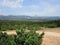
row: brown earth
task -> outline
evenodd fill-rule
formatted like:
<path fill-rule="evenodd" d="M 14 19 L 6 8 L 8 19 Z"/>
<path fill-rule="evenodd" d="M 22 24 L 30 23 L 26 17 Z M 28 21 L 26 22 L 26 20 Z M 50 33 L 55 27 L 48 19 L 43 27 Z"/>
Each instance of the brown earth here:
<path fill-rule="evenodd" d="M 42 45 L 60 45 L 60 28 L 43 28 L 39 31 L 37 31 L 37 33 L 40 33 L 40 31 L 45 32 L 45 34 L 43 40 Z"/>
<path fill-rule="evenodd" d="M 56 36 L 48 35 L 44 35 L 43 41 L 42 45 L 60 45 L 60 36 Z M 60 34 L 59 33 L 59 35 L 60 35 Z"/>
<path fill-rule="evenodd" d="M 46 32 L 44 31 L 51 32 L 60 32 L 60 27 L 58 28 L 41 28 L 40 32 L 41 31 L 43 31 Z"/>

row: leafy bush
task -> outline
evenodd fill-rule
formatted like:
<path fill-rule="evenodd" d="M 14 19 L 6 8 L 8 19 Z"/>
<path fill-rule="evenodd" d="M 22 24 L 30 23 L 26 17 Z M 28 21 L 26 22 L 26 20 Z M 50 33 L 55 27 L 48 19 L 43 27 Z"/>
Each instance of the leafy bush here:
<path fill-rule="evenodd" d="M 8 35 L 5 33 L 0 32 L 0 45 L 41 45 L 42 41 L 42 40 L 44 33 L 40 34 L 41 35 L 38 34 L 34 31 L 26 32 L 22 29 L 23 30 L 17 31 L 17 35 Z"/>
<path fill-rule="evenodd" d="M 6 34 L 7 33 L 4 33 L 0 32 L 0 45 L 16 45 L 15 41 L 14 40 L 14 36 L 12 34 L 11 36 Z"/>
<path fill-rule="evenodd" d="M 15 36 L 16 38 L 15 37 L 16 43 L 18 45 L 41 45 L 42 41 L 42 40 L 44 33 L 43 33 L 40 35 L 38 34 L 34 31 L 26 32 L 23 30 L 19 31 L 17 31 L 17 35 Z"/>

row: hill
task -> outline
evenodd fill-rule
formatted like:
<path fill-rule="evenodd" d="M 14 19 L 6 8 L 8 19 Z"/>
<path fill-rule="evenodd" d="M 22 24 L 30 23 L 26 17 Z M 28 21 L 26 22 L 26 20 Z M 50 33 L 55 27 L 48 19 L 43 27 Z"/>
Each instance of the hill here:
<path fill-rule="evenodd" d="M 59 20 L 60 18 L 59 16 L 49 16 L 51 17 L 47 16 L 39 16 L 41 17 L 37 16 L 23 16 L 25 15 L 17 16 L 10 15 L 8 16 L 4 16 L 0 15 L 0 20 Z"/>

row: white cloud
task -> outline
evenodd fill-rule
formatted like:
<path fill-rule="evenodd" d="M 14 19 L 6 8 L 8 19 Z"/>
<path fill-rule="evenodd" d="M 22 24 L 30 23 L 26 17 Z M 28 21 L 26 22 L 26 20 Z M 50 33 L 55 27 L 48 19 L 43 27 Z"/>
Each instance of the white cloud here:
<path fill-rule="evenodd" d="M 6 0 L 2 0 L 4 1 L 0 4 L 3 6 L 5 6 L 13 8 L 21 8 L 22 6 L 23 0 L 18 0 L 14 1 Z"/>
<path fill-rule="evenodd" d="M 26 12 L 26 13 L 17 13 L 22 15 L 29 15 L 29 16 L 34 16 L 34 15 L 37 15 L 37 16 L 60 16 L 60 6 L 52 6 L 52 5 L 43 5 L 44 7 L 42 11 L 38 12 L 34 10 L 35 9 L 39 7 L 32 6 L 31 9 L 33 10 L 31 12 Z M 39 8 L 40 8 L 40 7 Z"/>
<path fill-rule="evenodd" d="M 43 8 L 41 9 L 43 9 L 39 14 L 39 16 L 55 16 L 60 15 L 60 5 L 53 5 L 47 2 L 42 2 L 41 4 Z"/>
<path fill-rule="evenodd" d="M 2 4 L 3 6 L 11 7 L 11 8 L 22 8 L 22 9 L 25 9 L 21 12 L 21 10 L 16 11 L 16 13 L 12 13 L 18 15 L 18 14 L 22 14 L 22 15 L 30 15 L 30 16 L 38 15 L 38 16 L 54 16 L 54 15 L 60 15 L 60 5 L 52 5 L 51 2 L 55 2 L 56 0 L 48 0 L 45 3 L 44 1 L 41 1 L 40 4 L 37 5 L 34 5 L 34 4 L 29 6 L 24 6 L 24 7 L 22 6 L 22 4 L 24 0 L 16 0 L 17 1 L 3 0 L 3 2 L 1 3 L 0 4 Z M 24 12 L 26 10 L 26 12 Z M 5 14 L 5 11 L 4 14 Z M 23 7 L 23 8 L 22 7 Z M 31 9 L 31 10 L 30 10 Z M 1 12 L 1 11 L 0 11 Z M 7 14 L 8 14 L 8 13 Z M 10 13 L 9 14 L 10 14 Z"/>
<path fill-rule="evenodd" d="M 32 17 L 32 15 L 45 16 L 59 16 L 60 14 L 60 5 L 51 5 L 51 4 L 47 2 L 43 2 L 42 4 L 41 2 L 42 8 L 40 6 L 32 5 L 30 6 L 32 11 L 33 12 L 29 12 L 23 14 L 31 15 Z M 34 10 L 40 10 L 38 9 L 43 9 L 39 11 L 38 12 Z"/>

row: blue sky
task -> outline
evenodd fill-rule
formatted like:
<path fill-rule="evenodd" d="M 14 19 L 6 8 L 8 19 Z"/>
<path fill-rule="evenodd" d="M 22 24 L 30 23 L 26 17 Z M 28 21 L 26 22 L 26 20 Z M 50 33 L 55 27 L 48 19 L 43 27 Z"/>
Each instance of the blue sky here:
<path fill-rule="evenodd" d="M 0 15 L 23 15 L 36 16 L 60 16 L 60 0 L 0 0 Z"/>

